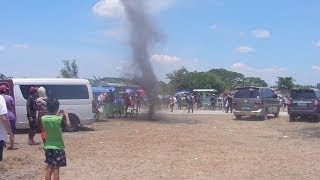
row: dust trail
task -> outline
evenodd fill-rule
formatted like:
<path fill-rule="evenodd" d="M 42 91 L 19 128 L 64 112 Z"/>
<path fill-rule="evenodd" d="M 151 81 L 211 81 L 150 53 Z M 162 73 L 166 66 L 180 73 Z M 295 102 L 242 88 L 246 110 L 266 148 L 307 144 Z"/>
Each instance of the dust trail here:
<path fill-rule="evenodd" d="M 121 0 L 122 3 L 125 9 L 125 12 L 130 25 L 130 46 L 131 46 L 133 62 L 137 65 L 139 72 L 142 76 L 140 84 L 145 91 L 148 97 L 149 109 L 149 117 L 152 118 L 154 114 L 155 106 L 157 101 L 158 87 L 158 82 L 153 70 L 152 66 L 150 62 L 150 55 L 149 50 L 154 44 L 160 40 L 160 36 L 154 25 L 149 18 L 145 8 L 145 2 L 142 0 Z"/>

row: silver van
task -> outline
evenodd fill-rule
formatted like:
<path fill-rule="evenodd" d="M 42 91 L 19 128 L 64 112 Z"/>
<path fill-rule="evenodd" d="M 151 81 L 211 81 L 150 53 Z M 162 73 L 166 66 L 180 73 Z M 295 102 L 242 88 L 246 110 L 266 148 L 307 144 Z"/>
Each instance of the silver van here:
<path fill-rule="evenodd" d="M 233 112 L 236 117 L 236 119 L 241 119 L 243 115 L 244 116 L 247 116 L 258 117 L 263 120 L 267 119 L 268 114 L 272 114 L 276 117 L 280 116 L 279 115 L 280 109 L 280 100 L 279 100 L 277 95 L 269 88 L 265 87 L 242 87 L 236 89 L 233 100 Z"/>

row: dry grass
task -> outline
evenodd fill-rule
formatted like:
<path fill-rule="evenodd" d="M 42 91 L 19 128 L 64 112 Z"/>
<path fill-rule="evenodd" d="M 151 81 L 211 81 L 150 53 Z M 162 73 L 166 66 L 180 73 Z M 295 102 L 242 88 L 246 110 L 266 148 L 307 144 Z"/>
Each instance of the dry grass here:
<path fill-rule="evenodd" d="M 233 120 L 233 115 L 172 115 L 162 116 L 161 120 L 155 121 L 147 121 L 127 119 L 98 122 L 76 133 L 68 133 L 64 135 L 68 162 L 68 166 L 61 169 L 61 179 L 171 179 L 317 179 L 320 175 L 320 158 L 318 154 L 320 143 L 316 135 L 320 130 L 320 124 L 305 122 L 287 122 L 287 117 L 274 118 L 264 121 L 256 121 L 249 119 L 239 121 Z M 5 151 L 5 161 L 0 166 L 1 179 L 43 179 L 44 159 L 44 153 L 39 146 L 27 146 L 27 134 L 18 134 L 17 138 L 20 150 L 14 151 Z"/>

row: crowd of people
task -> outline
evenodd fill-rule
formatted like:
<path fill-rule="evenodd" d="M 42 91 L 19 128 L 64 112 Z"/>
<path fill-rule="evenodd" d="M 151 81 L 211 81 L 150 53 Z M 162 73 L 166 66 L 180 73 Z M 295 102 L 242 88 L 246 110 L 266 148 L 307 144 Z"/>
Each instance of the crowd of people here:
<path fill-rule="evenodd" d="M 203 95 L 198 94 L 194 93 L 182 93 L 184 94 L 165 95 L 160 98 L 161 105 L 165 108 L 169 108 L 172 113 L 175 109 L 181 110 L 183 105 L 185 105 L 187 112 L 188 113 L 192 113 L 199 108 L 211 110 L 213 111 L 219 109 L 217 110 L 222 110 L 226 112 L 227 113 L 232 113 L 232 102 L 233 96 L 229 93 L 224 93 L 224 94 L 220 96 L 216 96 L 215 94 L 205 94 L 206 98 L 204 99 L 208 99 L 208 103 L 203 102 L 204 100 Z"/>
<path fill-rule="evenodd" d="M 103 107 L 103 110 L 104 114 L 109 115 L 110 118 L 114 117 L 113 113 L 115 109 L 123 109 L 124 113 L 126 118 L 128 114 L 128 108 L 132 108 L 138 110 L 136 111 L 141 111 L 141 107 L 146 107 L 145 99 L 147 98 L 140 93 L 127 93 L 129 92 L 117 93 L 121 95 L 115 96 L 115 92 L 111 90 L 107 91 L 109 92 L 101 93 L 98 97 L 97 108 Z"/>
<path fill-rule="evenodd" d="M 62 127 L 69 128 L 71 127 L 70 121 L 67 112 L 60 109 L 58 100 L 52 97 L 47 97 L 45 87 L 30 87 L 29 91 L 29 95 L 26 106 L 27 110 L 27 114 L 26 115 L 29 121 L 28 145 L 39 145 L 40 143 L 35 142 L 34 139 L 35 135 L 40 132 L 43 143 L 43 149 L 45 157 L 46 169 L 45 179 L 59 179 L 59 168 L 67 165 L 66 156 L 64 149 L 65 148 L 62 136 Z M 14 135 L 16 132 L 16 119 L 14 111 L 14 99 L 9 95 L 11 90 L 5 85 L 0 85 L 0 121 L 1 119 L 0 128 L 0 161 L 3 161 L 3 150 L 7 147 L 8 150 L 19 150 L 15 146 L 15 139 Z M 9 136 L 9 145 L 7 145 L 7 136 Z"/>

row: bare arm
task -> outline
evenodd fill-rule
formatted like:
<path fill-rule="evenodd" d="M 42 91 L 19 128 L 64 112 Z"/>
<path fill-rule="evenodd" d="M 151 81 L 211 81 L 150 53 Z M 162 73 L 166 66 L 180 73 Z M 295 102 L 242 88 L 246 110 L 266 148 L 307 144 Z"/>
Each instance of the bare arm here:
<path fill-rule="evenodd" d="M 65 117 L 65 121 L 66 127 L 67 129 L 71 128 L 71 125 L 69 117 L 67 112 L 63 110 L 62 109 L 59 113 L 60 116 L 64 116 Z"/>
<path fill-rule="evenodd" d="M 66 122 L 66 126 L 67 128 L 71 128 L 71 125 L 69 117 L 67 112 L 65 111 L 64 110 L 64 114 Z"/>
<path fill-rule="evenodd" d="M 1 115 L 0 116 L 1 122 L 8 133 L 10 138 L 11 147 L 13 147 L 14 143 L 14 136 L 12 131 L 10 127 L 9 120 L 8 122 L 7 115 L 5 114 Z"/>

